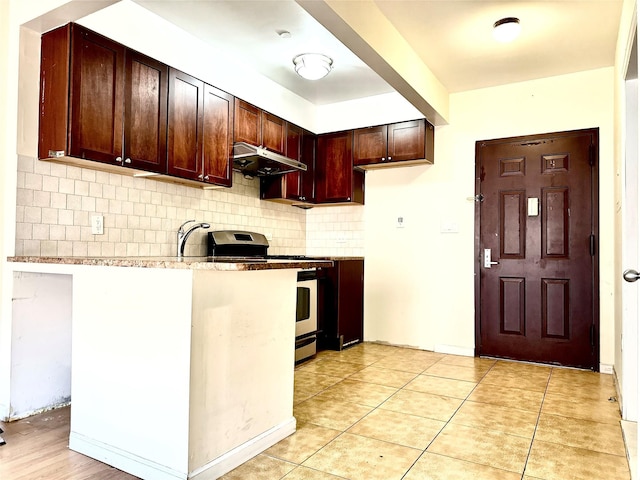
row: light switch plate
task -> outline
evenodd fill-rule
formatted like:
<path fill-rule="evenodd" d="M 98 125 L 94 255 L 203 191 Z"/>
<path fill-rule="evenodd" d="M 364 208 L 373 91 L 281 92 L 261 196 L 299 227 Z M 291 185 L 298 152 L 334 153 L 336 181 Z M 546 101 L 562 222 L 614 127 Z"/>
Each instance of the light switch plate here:
<path fill-rule="evenodd" d="M 396 228 L 404 228 L 406 223 L 406 220 L 404 216 L 398 216 L 396 219 Z"/>
<path fill-rule="evenodd" d="M 528 200 L 528 216 L 538 216 L 539 210 L 539 199 L 535 197 L 529 197 Z"/>
<path fill-rule="evenodd" d="M 92 234 L 95 235 L 100 235 L 104 234 L 104 217 L 101 215 L 93 215 L 91 218 L 91 224 Z"/>

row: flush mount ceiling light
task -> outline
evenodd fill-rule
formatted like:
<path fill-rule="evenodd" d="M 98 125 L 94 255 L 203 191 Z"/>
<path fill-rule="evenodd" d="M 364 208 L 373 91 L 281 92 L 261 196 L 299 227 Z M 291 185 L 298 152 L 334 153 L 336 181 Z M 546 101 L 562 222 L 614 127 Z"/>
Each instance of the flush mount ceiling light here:
<path fill-rule="evenodd" d="M 307 53 L 296 56 L 293 60 L 295 70 L 297 74 L 306 79 L 311 80 L 317 80 L 326 76 L 332 69 L 333 60 L 326 55 L 314 53 Z"/>
<path fill-rule="evenodd" d="M 518 36 L 521 30 L 520 21 L 518 18 L 512 17 L 507 17 L 499 20 L 494 23 L 494 28 L 493 32 L 494 38 L 498 41 L 505 43 L 515 40 Z"/>

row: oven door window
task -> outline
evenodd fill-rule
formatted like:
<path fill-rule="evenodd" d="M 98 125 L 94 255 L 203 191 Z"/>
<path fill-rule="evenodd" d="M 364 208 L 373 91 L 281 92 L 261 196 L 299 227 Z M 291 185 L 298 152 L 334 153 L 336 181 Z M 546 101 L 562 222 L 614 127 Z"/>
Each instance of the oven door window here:
<path fill-rule="evenodd" d="M 306 287 L 297 287 L 297 295 L 296 318 L 296 322 L 302 321 L 310 318 L 310 288 Z"/>

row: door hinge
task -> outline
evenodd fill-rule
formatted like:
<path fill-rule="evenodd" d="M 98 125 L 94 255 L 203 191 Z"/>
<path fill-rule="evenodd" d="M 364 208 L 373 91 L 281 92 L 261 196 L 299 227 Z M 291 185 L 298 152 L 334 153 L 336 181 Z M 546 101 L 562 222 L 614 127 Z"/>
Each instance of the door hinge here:
<path fill-rule="evenodd" d="M 589 149 L 589 165 L 591 166 L 595 166 L 596 162 L 596 148 L 595 144 L 590 144 Z"/>
<path fill-rule="evenodd" d="M 592 324 L 590 328 L 590 343 L 592 348 L 595 347 L 595 325 Z"/>
<path fill-rule="evenodd" d="M 596 252 L 596 239 L 594 234 L 590 234 L 589 238 L 590 250 L 590 254 L 591 256 L 595 256 Z"/>

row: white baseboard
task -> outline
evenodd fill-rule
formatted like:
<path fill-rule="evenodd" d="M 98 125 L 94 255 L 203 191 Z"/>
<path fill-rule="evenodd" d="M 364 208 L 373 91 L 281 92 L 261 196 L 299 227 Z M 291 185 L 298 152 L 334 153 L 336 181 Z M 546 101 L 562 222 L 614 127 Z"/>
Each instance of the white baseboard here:
<path fill-rule="evenodd" d="M 119 448 L 96 440 L 75 432 L 71 432 L 69 440 L 69 448 L 75 451 L 107 464 L 138 477 L 149 480 L 187 480 L 187 472 L 179 472 Z"/>
<path fill-rule="evenodd" d="M 117 468 L 145 480 L 214 480 L 237 467 L 296 431 L 296 419 L 292 417 L 246 442 L 199 468 L 189 473 L 175 471 L 164 466 L 121 449 L 87 437 L 71 431 L 69 445 L 70 449 Z"/>
<path fill-rule="evenodd" d="M 296 419 L 293 417 L 287 420 L 256 437 L 240 445 L 232 450 L 190 473 L 188 478 L 195 480 L 214 480 L 229 472 L 290 435 L 296 431 Z"/>
<path fill-rule="evenodd" d="M 440 344 L 436 344 L 434 348 L 434 352 L 441 353 L 464 356 L 473 357 L 475 353 L 474 348 L 454 346 L 450 345 Z"/>
<path fill-rule="evenodd" d="M 605 374 L 613 374 L 613 365 L 600 363 L 599 370 L 600 373 Z"/>

